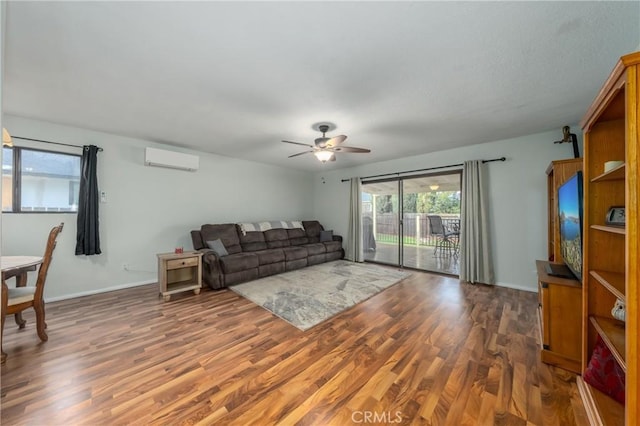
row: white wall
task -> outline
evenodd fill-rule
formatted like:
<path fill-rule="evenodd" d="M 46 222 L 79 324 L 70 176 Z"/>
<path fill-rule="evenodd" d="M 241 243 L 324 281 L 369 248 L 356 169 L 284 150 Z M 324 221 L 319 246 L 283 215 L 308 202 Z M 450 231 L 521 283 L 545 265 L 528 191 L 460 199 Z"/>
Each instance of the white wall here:
<path fill-rule="evenodd" d="M 537 291 L 537 284 L 534 259 L 547 259 L 547 240 L 546 219 L 547 211 L 545 171 L 551 160 L 574 158 L 571 144 L 552 144 L 561 138 L 561 129 L 528 136 L 482 144 L 340 170 L 316 174 L 314 179 L 315 193 L 314 216 L 327 228 L 346 237 L 348 228 L 349 200 L 349 183 L 340 180 L 357 176 L 366 176 L 454 164 L 468 160 L 506 157 L 508 161 L 488 163 L 489 176 L 490 222 L 497 285 Z M 580 128 L 575 124 L 570 127 L 578 136 L 579 144 L 582 144 Z"/>
<path fill-rule="evenodd" d="M 77 214 L 2 214 L 2 253 L 6 255 L 24 254 L 39 255 L 43 253 L 47 232 L 59 222 L 65 222 L 64 230 L 59 236 L 45 291 L 46 300 L 52 300 L 156 281 L 157 272 L 156 253 L 173 251 L 176 246 L 192 249 L 189 231 L 207 223 L 217 223 L 268 220 L 305 220 L 313 217 L 313 182 L 310 174 L 247 161 L 165 146 L 151 142 L 5 115 L 5 125 L 13 135 L 73 144 L 94 144 L 105 149 L 99 155 L 99 189 L 107 192 L 107 203 L 100 203 L 101 256 L 74 256 Z M 146 146 L 185 152 L 200 155 L 200 170 L 192 172 L 144 166 L 144 150 Z M 78 148 L 63 149 L 54 145 L 39 144 L 38 148 L 80 153 Z M 122 268 L 125 263 L 130 265 L 128 272 Z M 14 139 L 16 145 L 27 143 Z"/>

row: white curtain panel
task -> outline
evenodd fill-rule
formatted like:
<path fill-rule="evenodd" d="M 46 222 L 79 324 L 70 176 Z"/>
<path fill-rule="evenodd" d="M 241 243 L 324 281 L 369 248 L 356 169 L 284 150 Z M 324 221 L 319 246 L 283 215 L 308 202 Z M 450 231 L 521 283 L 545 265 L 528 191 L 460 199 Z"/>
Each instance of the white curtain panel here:
<path fill-rule="evenodd" d="M 463 166 L 460 243 L 460 271 L 459 278 L 464 281 L 475 283 L 495 284 L 495 280 L 489 230 L 488 197 L 486 173 L 486 165 L 477 159 L 473 161 L 465 161 Z"/>
<path fill-rule="evenodd" d="M 364 257 L 362 243 L 361 200 L 361 182 L 360 178 L 351 178 L 350 183 L 350 211 L 349 215 L 348 242 L 347 251 L 345 257 L 349 260 L 356 262 L 364 262 Z"/>

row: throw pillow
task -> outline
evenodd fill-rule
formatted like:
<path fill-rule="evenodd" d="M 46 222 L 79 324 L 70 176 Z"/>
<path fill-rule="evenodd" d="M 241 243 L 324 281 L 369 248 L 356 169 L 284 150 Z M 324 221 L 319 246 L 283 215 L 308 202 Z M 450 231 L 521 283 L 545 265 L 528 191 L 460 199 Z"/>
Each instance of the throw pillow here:
<path fill-rule="evenodd" d="M 625 399 L 625 373 L 618 364 L 613 355 L 600 336 L 598 336 L 595 347 L 583 376 L 584 381 L 604 393 L 610 396 L 624 405 Z"/>
<path fill-rule="evenodd" d="M 220 239 L 216 239 L 216 240 L 206 242 L 208 247 L 214 251 L 219 257 L 227 256 L 229 254 L 228 253 L 224 245 Z"/>
<path fill-rule="evenodd" d="M 320 242 L 324 242 L 333 241 L 333 230 L 323 230 L 325 231 L 320 231 Z"/>

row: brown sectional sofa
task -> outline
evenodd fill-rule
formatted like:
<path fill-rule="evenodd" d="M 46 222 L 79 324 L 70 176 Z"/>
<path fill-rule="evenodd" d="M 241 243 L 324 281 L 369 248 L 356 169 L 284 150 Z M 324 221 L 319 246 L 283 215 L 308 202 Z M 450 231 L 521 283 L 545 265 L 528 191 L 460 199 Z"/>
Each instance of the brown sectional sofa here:
<path fill-rule="evenodd" d="M 190 231 L 194 249 L 203 252 L 203 281 L 213 289 L 219 289 L 227 286 L 316 264 L 344 258 L 341 236 L 333 235 L 330 241 L 320 241 L 321 231 L 325 230 L 318 221 L 302 221 L 304 229 L 272 229 L 265 231 L 252 231 L 243 233 L 238 224 L 210 224 L 202 225 L 200 230 Z M 219 239 L 229 255 L 221 256 L 208 247 L 207 241 L 214 241 Z"/>

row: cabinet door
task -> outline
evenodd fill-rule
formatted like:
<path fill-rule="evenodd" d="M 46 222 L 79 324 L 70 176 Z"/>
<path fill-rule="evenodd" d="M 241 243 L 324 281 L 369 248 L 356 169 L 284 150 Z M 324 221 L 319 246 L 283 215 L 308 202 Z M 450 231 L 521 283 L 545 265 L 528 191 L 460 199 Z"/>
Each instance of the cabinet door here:
<path fill-rule="evenodd" d="M 549 284 L 548 288 L 543 289 L 543 298 L 546 293 L 546 301 L 548 308 L 548 339 L 549 349 L 568 358 L 579 360 L 581 355 L 581 335 L 582 331 L 581 312 L 581 289 L 577 287 Z"/>

